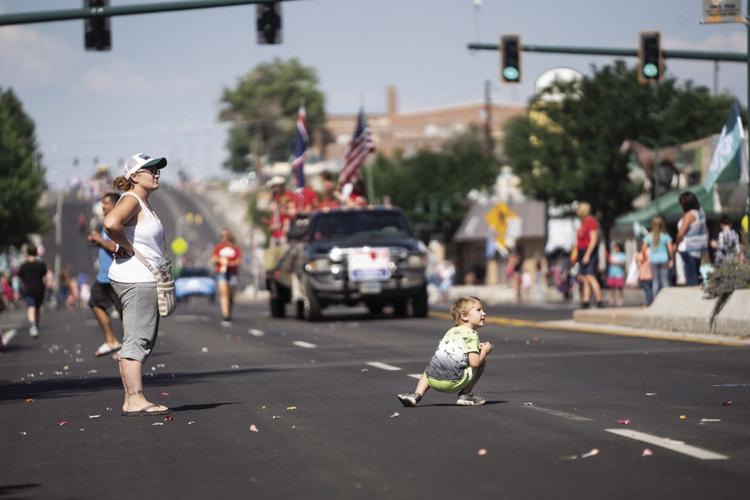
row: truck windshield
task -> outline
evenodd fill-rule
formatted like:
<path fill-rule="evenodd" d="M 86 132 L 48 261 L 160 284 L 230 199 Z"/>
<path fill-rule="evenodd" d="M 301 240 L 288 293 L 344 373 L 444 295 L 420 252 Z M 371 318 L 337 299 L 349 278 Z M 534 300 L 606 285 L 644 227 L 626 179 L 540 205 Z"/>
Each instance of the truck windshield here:
<path fill-rule="evenodd" d="M 411 237 L 411 231 L 405 218 L 400 212 L 340 212 L 321 215 L 316 218 L 312 234 L 313 240 L 346 240 L 350 241 L 371 240 L 391 240 L 400 238 Z"/>

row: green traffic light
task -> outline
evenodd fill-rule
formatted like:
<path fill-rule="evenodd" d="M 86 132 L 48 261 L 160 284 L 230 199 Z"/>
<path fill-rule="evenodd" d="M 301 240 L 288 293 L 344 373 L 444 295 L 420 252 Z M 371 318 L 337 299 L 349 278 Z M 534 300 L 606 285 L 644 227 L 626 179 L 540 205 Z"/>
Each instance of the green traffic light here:
<path fill-rule="evenodd" d="M 658 68 L 656 64 L 650 63 L 648 63 L 643 65 L 642 71 L 644 76 L 648 78 L 654 78 L 658 76 Z"/>
<path fill-rule="evenodd" d="M 518 69 L 514 67 L 510 66 L 504 68 L 502 73 L 504 78 L 507 80 L 512 81 L 518 80 L 520 74 Z"/>

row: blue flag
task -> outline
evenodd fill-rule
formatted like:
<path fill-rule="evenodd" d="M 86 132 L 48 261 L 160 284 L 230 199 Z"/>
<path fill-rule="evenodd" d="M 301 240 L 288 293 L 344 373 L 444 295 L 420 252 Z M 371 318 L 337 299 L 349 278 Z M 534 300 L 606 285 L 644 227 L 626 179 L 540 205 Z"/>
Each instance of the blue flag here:
<path fill-rule="evenodd" d="M 305 121 L 306 115 L 304 107 L 300 107 L 296 124 L 295 149 L 295 158 L 292 164 L 292 170 L 295 176 L 298 191 L 304 186 L 304 164 L 309 141 L 307 129 Z"/>
<path fill-rule="evenodd" d="M 706 190 L 710 191 L 716 182 L 725 182 L 739 179 L 747 160 L 745 157 L 743 144 L 744 138 L 744 131 L 739 112 L 739 104 L 735 99 L 730 115 L 722 129 L 711 163 L 708 170 L 705 185 Z"/>

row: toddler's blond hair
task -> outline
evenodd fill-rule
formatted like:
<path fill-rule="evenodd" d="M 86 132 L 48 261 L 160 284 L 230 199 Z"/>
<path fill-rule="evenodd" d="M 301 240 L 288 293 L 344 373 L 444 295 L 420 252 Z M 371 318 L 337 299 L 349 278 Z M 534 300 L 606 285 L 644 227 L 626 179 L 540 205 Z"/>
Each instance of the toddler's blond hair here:
<path fill-rule="evenodd" d="M 471 296 L 463 297 L 455 301 L 451 308 L 451 315 L 457 326 L 463 324 L 461 317 L 462 313 L 467 313 L 471 308 L 472 306 L 477 305 L 482 306 L 482 302 L 479 298 Z"/>

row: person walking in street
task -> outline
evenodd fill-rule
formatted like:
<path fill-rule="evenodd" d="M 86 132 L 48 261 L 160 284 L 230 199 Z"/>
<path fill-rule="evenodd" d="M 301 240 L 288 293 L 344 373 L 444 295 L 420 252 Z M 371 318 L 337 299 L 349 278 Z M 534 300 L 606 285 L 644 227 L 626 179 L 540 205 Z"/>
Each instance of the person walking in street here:
<path fill-rule="evenodd" d="M 238 281 L 238 272 L 241 261 L 241 250 L 232 234 L 227 228 L 223 228 L 220 235 L 220 242 L 214 247 L 212 255 L 212 261 L 215 267 L 216 278 L 218 285 L 222 318 L 221 322 L 222 326 L 231 326 L 233 307 L 233 294 Z"/>
<path fill-rule="evenodd" d="M 700 269 L 701 257 L 708 247 L 708 232 L 706 222 L 706 216 L 695 194 L 689 191 L 685 191 L 679 195 L 679 201 L 684 214 L 678 222 L 678 230 L 675 242 L 681 257 L 684 263 L 686 283 L 687 286 L 698 286 L 701 282 Z"/>
<path fill-rule="evenodd" d="M 733 228 L 731 219 L 725 213 L 720 220 L 720 232 L 716 240 L 711 240 L 711 247 L 715 250 L 714 261 L 714 265 L 718 267 L 724 263 L 736 261 L 742 258 L 742 254 L 739 235 Z"/>
<path fill-rule="evenodd" d="M 471 392 L 485 370 L 487 356 L 492 352 L 492 345 L 488 342 L 480 342 L 478 334 L 476 330 L 484 326 L 486 315 L 481 301 L 475 297 L 464 297 L 459 299 L 452 305 L 451 313 L 456 325 L 448 330 L 440 342 L 434 355 L 419 380 L 413 393 L 398 394 L 398 399 L 406 407 L 415 407 L 431 387 L 439 392 L 458 393 L 457 405 L 476 406 L 485 404 L 487 400 Z"/>
<path fill-rule="evenodd" d="M 652 218 L 651 232 L 645 236 L 644 244 L 648 246 L 653 278 L 652 291 L 653 297 L 657 296 L 660 290 L 671 285 L 671 280 L 670 273 L 674 266 L 674 249 L 671 236 L 666 231 L 666 221 L 660 216 Z"/>
<path fill-rule="evenodd" d="M 598 261 L 599 223 L 591 214 L 591 204 L 583 202 L 578 205 L 577 214 L 581 221 L 581 225 L 577 231 L 576 237 L 577 261 L 580 266 L 579 273 L 582 283 L 582 308 L 588 308 L 592 293 L 596 301 L 598 307 L 603 307 L 601 288 L 597 279 Z"/>
<path fill-rule="evenodd" d="M 114 307 L 122 319 L 122 309 L 119 298 L 113 288 L 109 278 L 109 270 L 113 260 L 112 256 L 116 249 L 116 245 L 108 235 L 104 228 L 100 231 L 91 231 L 88 237 L 89 241 L 98 246 L 98 273 L 91 289 L 91 295 L 88 304 L 104 335 L 104 341 L 94 353 L 98 357 L 117 352 L 121 348 L 121 344 L 116 338 L 112 329 L 109 311 Z M 118 193 L 110 192 L 103 195 L 101 202 L 102 212 L 105 218 L 116 205 L 120 197 Z"/>
<path fill-rule="evenodd" d="M 104 219 L 104 228 L 115 243 L 114 259 L 109 270 L 109 279 L 122 304 L 123 340 L 120 352 L 120 372 L 125 392 L 121 415 L 126 416 L 162 415 L 171 411 L 165 406 L 149 402 L 143 394 L 142 377 L 142 363 L 151 355 L 157 338 L 159 323 L 156 283 L 154 276 L 147 266 L 141 262 L 141 258 L 155 268 L 159 268 L 164 256 L 164 244 L 165 238 L 163 225 L 148 201 L 150 195 L 159 188 L 160 170 L 168 164 L 166 158 L 153 158 L 143 153 L 132 156 L 125 164 L 123 174 L 112 181 L 114 188 L 124 192 L 115 206 Z M 134 256 L 137 250 L 140 258 Z"/>
<path fill-rule="evenodd" d="M 47 270 L 47 266 L 37 255 L 37 249 L 34 245 L 29 244 L 26 249 L 26 257 L 25 262 L 18 268 L 18 274 L 21 284 L 21 298 L 27 309 L 27 318 L 30 326 L 29 333 L 32 338 L 37 338 L 39 334 L 39 328 L 41 307 L 44 302 L 46 288 L 44 280 Z"/>

